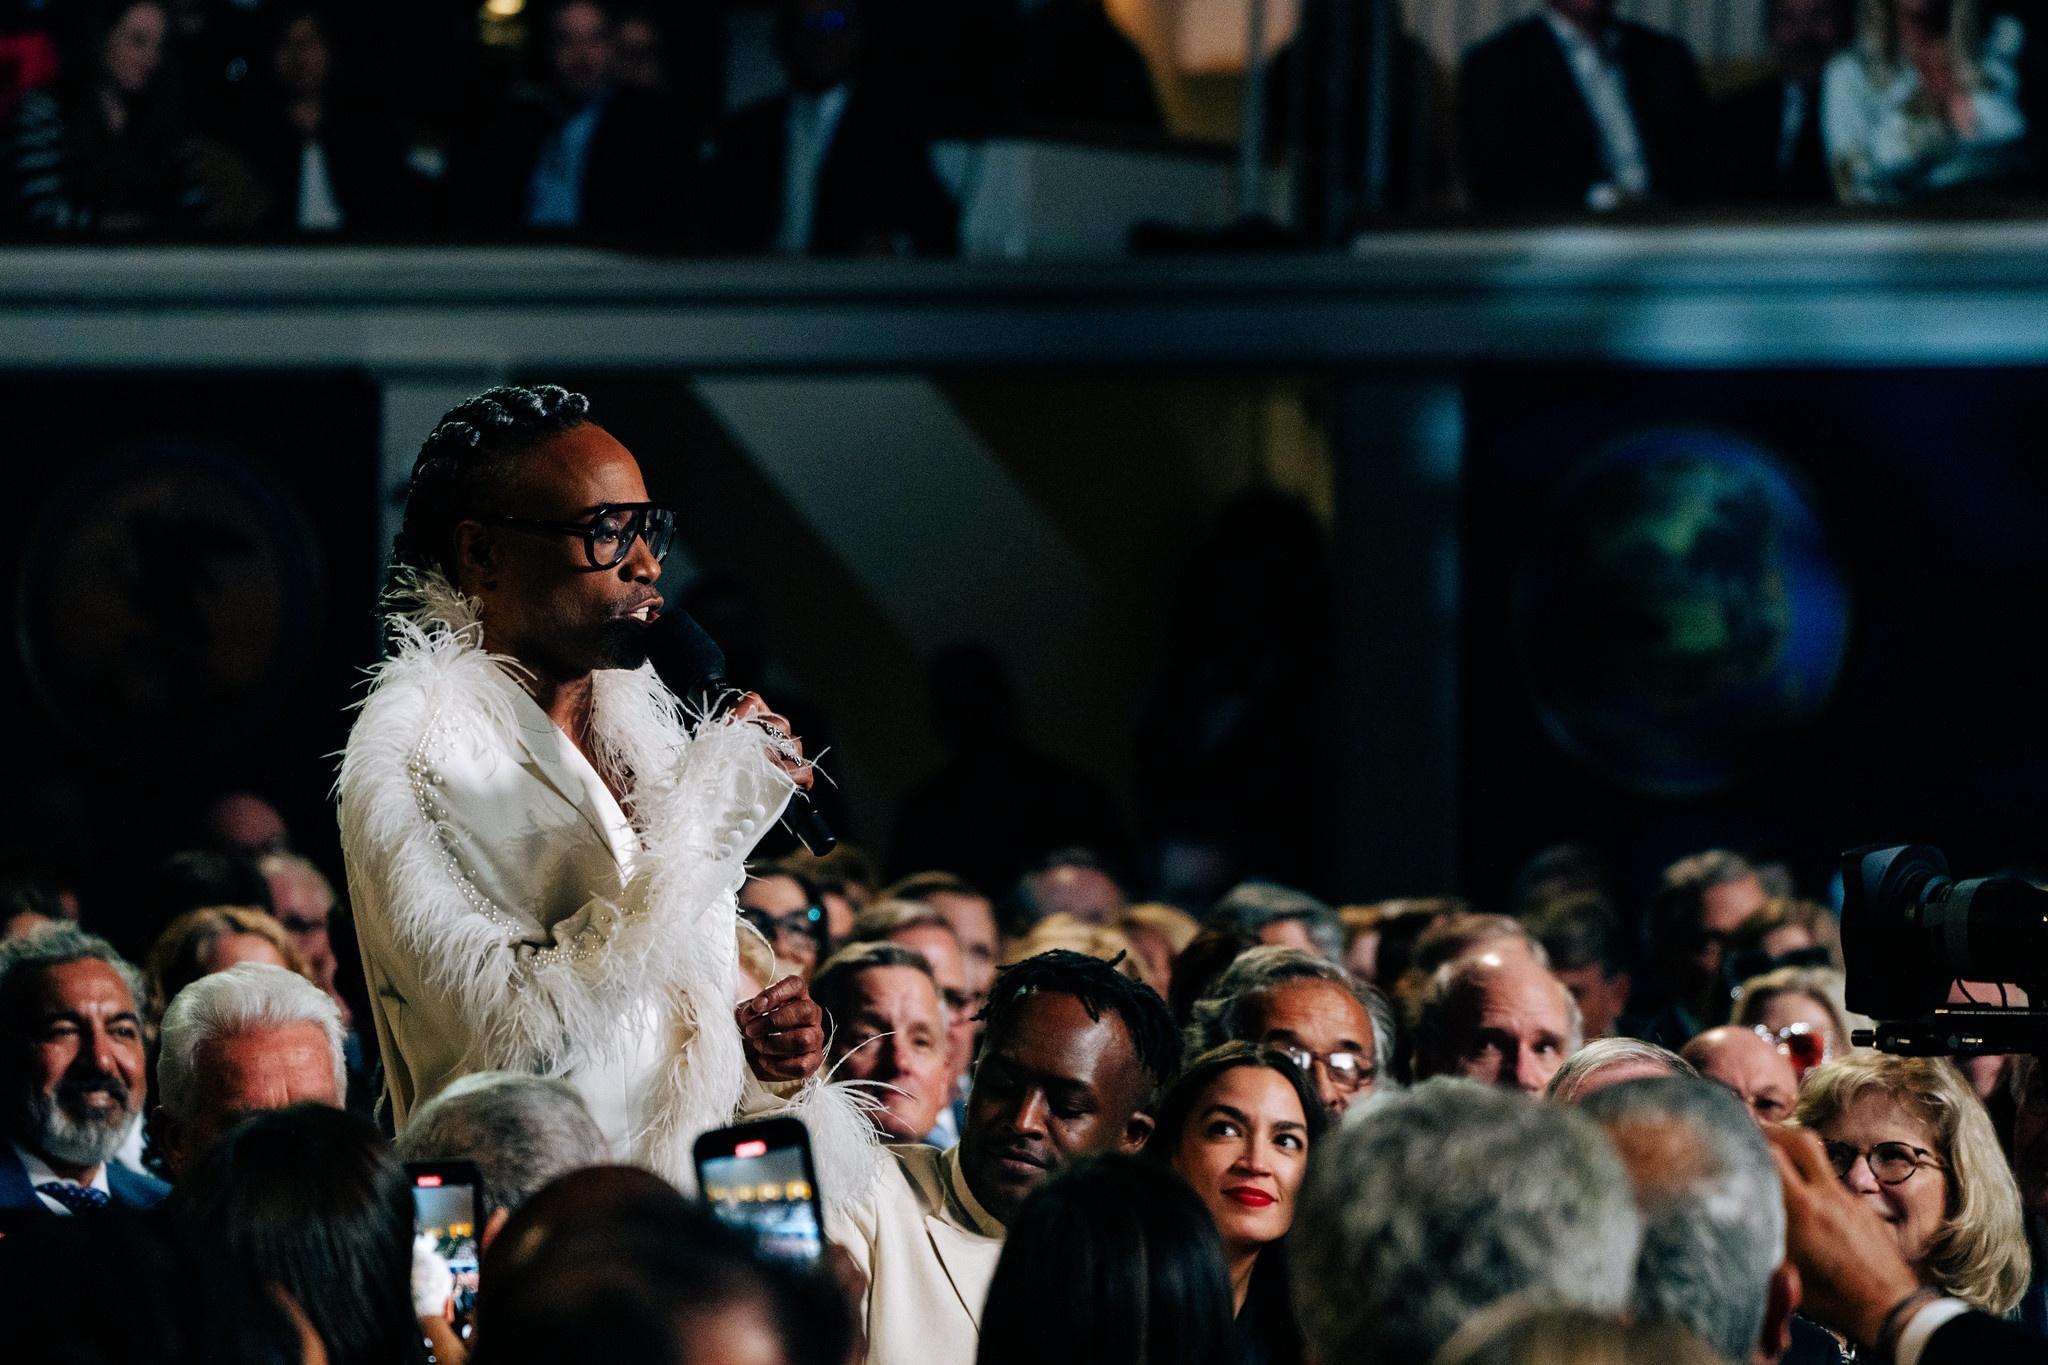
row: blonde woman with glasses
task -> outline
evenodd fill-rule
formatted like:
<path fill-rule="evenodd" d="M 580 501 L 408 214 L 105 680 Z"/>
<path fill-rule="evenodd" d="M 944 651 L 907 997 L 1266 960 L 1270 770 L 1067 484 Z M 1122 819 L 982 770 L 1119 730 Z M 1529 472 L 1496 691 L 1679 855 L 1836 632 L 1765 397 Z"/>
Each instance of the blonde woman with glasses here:
<path fill-rule="evenodd" d="M 1870 1207 L 1891 1230 L 1906 1261 L 1924 1283 L 1991 1314 L 2006 1314 L 2018 1304 L 2030 1280 L 2031 1262 L 2017 1188 L 1985 1109 L 1958 1071 L 1947 1060 L 1860 1053 L 1815 1068 L 1805 1080 L 1792 1123 L 1817 1133 L 1842 1184 Z"/>
<path fill-rule="evenodd" d="M 2019 103 L 2018 59 L 2028 36 L 2018 19 L 2004 13 L 1987 22 L 1978 0 L 1859 0 L 1856 41 L 1827 65 L 1822 86 L 1823 135 L 1839 197 L 1847 204 L 1903 204 L 1998 181 L 2019 172 L 2027 159 L 2027 121 Z"/>

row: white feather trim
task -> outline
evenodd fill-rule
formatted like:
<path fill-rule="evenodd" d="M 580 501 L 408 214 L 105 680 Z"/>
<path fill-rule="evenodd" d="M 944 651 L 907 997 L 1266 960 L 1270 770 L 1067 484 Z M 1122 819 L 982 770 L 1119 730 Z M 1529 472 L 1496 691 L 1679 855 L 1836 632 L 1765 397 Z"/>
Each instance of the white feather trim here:
<path fill-rule="evenodd" d="M 535 950 L 528 927 L 490 902 L 463 872 L 453 830 L 441 816 L 431 778 L 434 747 L 479 732 L 501 746 L 516 745 L 516 718 L 495 670 L 520 671 L 516 662 L 486 652 L 475 604 L 433 572 L 401 579 L 390 599 L 391 654 L 377 667 L 344 756 L 339 781 L 345 847 L 380 851 L 363 864 L 389 869 L 382 898 L 399 948 L 420 964 L 428 987 L 452 997 L 473 1032 L 465 1066 L 561 1074 L 616 1056 L 633 1019 L 658 1020 L 667 1055 L 642 1097 L 629 1155 L 686 1188 L 692 1184 L 691 1146 L 697 1136 L 765 1103 L 808 1122 L 823 1194 L 835 1206 L 861 1199 L 881 1169 L 879 1146 L 861 1099 L 844 1087 L 813 1082 L 780 1103 L 749 1074 L 734 1014 L 738 992 L 736 891 L 745 878 L 744 855 L 788 800 L 793 783 L 767 756 L 767 736 L 759 726 L 724 719 L 687 731 L 675 699 L 647 667 L 595 674 L 591 743 L 596 765 L 631 795 L 627 805 L 645 845 L 635 876 L 616 906 L 600 901 L 565 943 Z"/>

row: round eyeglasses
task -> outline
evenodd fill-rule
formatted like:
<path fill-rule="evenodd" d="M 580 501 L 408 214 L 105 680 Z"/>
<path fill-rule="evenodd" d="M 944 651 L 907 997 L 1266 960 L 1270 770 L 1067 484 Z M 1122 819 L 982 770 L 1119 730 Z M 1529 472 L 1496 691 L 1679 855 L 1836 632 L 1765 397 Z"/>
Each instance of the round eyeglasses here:
<path fill-rule="evenodd" d="M 1334 1087 L 1344 1092 L 1354 1092 L 1374 1081 L 1374 1071 L 1369 1059 L 1362 1060 L 1358 1055 L 1348 1051 L 1319 1053 L 1298 1045 L 1270 1043 L 1266 1044 L 1294 1063 L 1306 1077 L 1313 1079 L 1316 1066 L 1320 1065 Z"/>
<path fill-rule="evenodd" d="M 1829 1161 L 1839 1178 L 1846 1180 L 1859 1158 L 1866 1162 L 1874 1178 L 1882 1185 L 1896 1186 L 1910 1179 L 1923 1166 L 1939 1170 L 1944 1168 L 1930 1152 L 1903 1142 L 1891 1141 L 1876 1144 L 1866 1151 L 1842 1143 L 1826 1142 L 1825 1147 Z"/>
<path fill-rule="evenodd" d="M 477 519 L 485 524 L 542 534 L 570 535 L 582 538 L 590 571 L 605 571 L 616 567 L 627 559 L 636 540 L 644 540 L 656 562 L 664 560 L 673 542 L 676 518 L 673 509 L 651 503 L 604 504 L 593 510 L 587 523 L 486 515 Z"/>

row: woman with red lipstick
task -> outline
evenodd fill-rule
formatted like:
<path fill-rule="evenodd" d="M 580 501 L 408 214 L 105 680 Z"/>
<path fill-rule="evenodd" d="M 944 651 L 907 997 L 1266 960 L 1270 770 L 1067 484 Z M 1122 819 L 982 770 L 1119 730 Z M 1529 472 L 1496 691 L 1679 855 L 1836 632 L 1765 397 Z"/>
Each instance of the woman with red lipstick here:
<path fill-rule="evenodd" d="M 1147 1153 L 1168 1165 L 1186 1181 L 1210 1212 L 1222 1242 L 1233 1293 L 1235 1356 L 1240 1365 L 1297 1365 L 1303 1347 L 1289 1298 L 1284 1239 L 1291 1226 L 1310 1147 L 1327 1120 L 1311 1083 L 1285 1054 L 1244 1041 L 1219 1046 L 1193 1059 L 1162 1099 Z"/>

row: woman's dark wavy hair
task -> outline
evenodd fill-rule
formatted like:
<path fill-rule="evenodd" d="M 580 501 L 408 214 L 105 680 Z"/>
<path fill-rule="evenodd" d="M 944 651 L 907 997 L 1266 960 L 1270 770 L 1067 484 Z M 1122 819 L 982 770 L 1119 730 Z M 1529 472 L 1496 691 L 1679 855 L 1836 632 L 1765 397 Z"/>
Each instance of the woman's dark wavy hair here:
<path fill-rule="evenodd" d="M 555 385 L 530 387 L 498 386 L 474 396 L 447 412 L 426 440 L 417 456 L 408 488 L 402 524 L 392 549 L 394 569 L 438 570 L 454 580 L 452 532 L 458 522 L 484 509 L 508 464 L 553 436 L 589 422 L 589 398 Z"/>
<path fill-rule="evenodd" d="M 360 1116 L 324 1105 L 301 1104 L 252 1116 L 228 1132 L 180 1179 L 170 1202 L 174 1214 L 223 1238 L 243 1276 L 281 1289 L 300 1307 L 323 1343 L 331 1365 L 424 1365 L 425 1353 L 409 1295 L 414 1216 L 409 1182 L 374 1125 Z"/>
<path fill-rule="evenodd" d="M 1293 1089 L 1301 1105 L 1311 1151 L 1328 1126 L 1329 1117 L 1311 1081 L 1289 1057 L 1276 1050 L 1247 1040 L 1222 1044 L 1191 1059 L 1159 1099 L 1153 1111 L 1156 1123 L 1143 1154 L 1161 1162 L 1171 1161 L 1206 1090 L 1227 1072 L 1246 1067 L 1277 1072 Z"/>
<path fill-rule="evenodd" d="M 1056 1174 L 1026 1200 L 1010 1223 L 982 1316 L 977 1365 L 1180 1365 L 1227 1365 L 1233 1361 L 1232 1294 L 1214 1221 L 1189 1188 L 1168 1170 L 1136 1157 L 1111 1155 L 1080 1160 Z"/>

